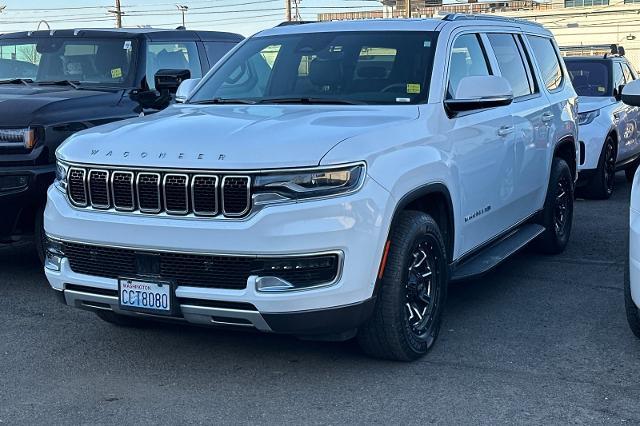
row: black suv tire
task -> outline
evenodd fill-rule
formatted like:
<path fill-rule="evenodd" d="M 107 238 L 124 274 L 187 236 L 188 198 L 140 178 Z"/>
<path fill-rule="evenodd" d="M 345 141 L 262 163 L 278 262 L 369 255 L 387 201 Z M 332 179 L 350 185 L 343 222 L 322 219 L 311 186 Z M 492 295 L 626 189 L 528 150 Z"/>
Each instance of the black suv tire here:
<path fill-rule="evenodd" d="M 590 178 L 585 187 L 581 188 L 580 195 L 585 198 L 594 199 L 609 199 L 613 193 L 615 182 L 615 171 L 616 155 L 615 140 L 613 136 L 609 135 L 605 141 L 598 163 L 596 173 Z"/>
<path fill-rule="evenodd" d="M 545 227 L 545 231 L 535 240 L 535 248 L 539 251 L 548 254 L 557 254 L 563 252 L 568 242 L 572 227 L 574 200 L 574 185 L 572 173 L 564 158 L 554 157 L 552 164 L 548 188 L 543 210 L 541 213 L 538 223 Z"/>
<path fill-rule="evenodd" d="M 389 251 L 383 277 L 380 283 L 373 315 L 360 329 L 357 337 L 360 345 L 367 354 L 374 357 L 402 361 L 412 361 L 424 355 L 433 347 L 439 333 L 445 304 L 449 275 L 448 264 L 444 241 L 437 223 L 427 214 L 415 211 L 407 211 L 402 213 L 391 230 Z"/>

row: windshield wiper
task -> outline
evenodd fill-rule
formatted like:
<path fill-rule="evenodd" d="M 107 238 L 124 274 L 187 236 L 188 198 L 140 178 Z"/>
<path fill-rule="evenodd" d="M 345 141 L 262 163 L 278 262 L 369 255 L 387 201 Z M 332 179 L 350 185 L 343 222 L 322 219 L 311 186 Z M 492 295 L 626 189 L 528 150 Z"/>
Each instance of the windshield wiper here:
<path fill-rule="evenodd" d="M 33 79 L 16 78 L 14 79 L 0 80 L 0 84 L 18 84 L 31 85 L 32 82 L 33 84 Z"/>
<path fill-rule="evenodd" d="M 256 101 L 244 99 L 234 99 L 216 98 L 204 100 L 189 102 L 189 104 L 199 104 L 203 105 L 220 104 L 242 104 L 251 105 L 256 104 Z"/>
<path fill-rule="evenodd" d="M 75 89 L 79 89 L 79 81 L 63 80 L 59 80 L 55 81 L 38 81 L 37 84 L 40 85 L 51 85 L 66 86 L 70 86 L 74 88 Z"/>
<path fill-rule="evenodd" d="M 321 98 L 305 97 L 301 97 L 297 98 L 293 97 L 291 98 L 268 98 L 260 100 L 259 103 L 264 104 L 270 104 L 268 103 L 277 104 L 332 104 L 355 105 L 365 105 L 366 103 L 360 101 L 356 101 L 343 99 Z"/>

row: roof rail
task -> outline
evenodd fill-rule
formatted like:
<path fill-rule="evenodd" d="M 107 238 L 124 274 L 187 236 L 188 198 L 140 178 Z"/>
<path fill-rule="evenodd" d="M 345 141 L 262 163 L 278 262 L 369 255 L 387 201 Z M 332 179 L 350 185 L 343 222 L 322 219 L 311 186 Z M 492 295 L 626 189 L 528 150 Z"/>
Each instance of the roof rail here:
<path fill-rule="evenodd" d="M 493 21 L 506 22 L 518 24 L 527 24 L 536 26 L 543 27 L 543 25 L 537 22 L 521 19 L 509 17 L 491 15 L 487 14 L 472 14 L 454 13 L 450 13 L 445 15 L 442 19 L 446 21 L 471 20 L 489 20 Z"/>
<path fill-rule="evenodd" d="M 601 56 L 604 51 L 604 58 L 611 57 L 621 57 L 625 56 L 625 50 L 623 46 L 616 44 L 596 44 L 592 45 L 583 45 L 563 46 L 559 47 L 562 54 L 563 53 L 579 53 L 581 54 L 586 52 L 591 55 L 595 56 L 594 53 L 599 53 Z"/>
<path fill-rule="evenodd" d="M 313 23 L 315 23 L 318 21 L 284 21 L 277 25 L 276 27 L 282 27 L 296 25 L 301 25 Z"/>

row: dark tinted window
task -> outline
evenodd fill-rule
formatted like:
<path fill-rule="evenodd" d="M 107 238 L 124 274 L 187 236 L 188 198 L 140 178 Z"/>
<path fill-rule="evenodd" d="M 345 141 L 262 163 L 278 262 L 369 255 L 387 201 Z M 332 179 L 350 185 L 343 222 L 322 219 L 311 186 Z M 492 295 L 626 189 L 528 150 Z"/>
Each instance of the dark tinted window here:
<path fill-rule="evenodd" d="M 541 77 L 548 90 L 552 91 L 556 89 L 561 85 L 563 77 L 562 70 L 555 48 L 551 40 L 547 38 L 531 35 L 527 37 L 532 48 L 535 57 L 542 74 Z"/>
<path fill-rule="evenodd" d="M 462 78 L 469 76 L 483 76 L 491 74 L 487 60 L 479 39 L 477 34 L 466 34 L 458 37 L 454 44 L 451 56 L 447 98 L 454 98 L 459 83 Z"/>
<path fill-rule="evenodd" d="M 579 96 L 612 96 L 612 86 L 609 72 L 609 68 L 604 61 L 576 60 L 567 60 L 565 63 L 575 90 Z"/>
<path fill-rule="evenodd" d="M 513 35 L 509 34 L 488 34 L 488 37 L 495 53 L 502 76 L 509 81 L 512 87 L 514 97 L 526 96 L 533 93 L 533 92 L 525 66 L 524 59 Z"/>
<path fill-rule="evenodd" d="M 209 63 L 212 68 L 228 51 L 232 49 L 235 45 L 234 43 L 220 42 L 205 42 L 204 44 Z"/>
<path fill-rule="evenodd" d="M 310 102 L 320 98 L 326 101 L 374 103 L 379 104 L 414 103 L 426 100 L 436 42 L 435 34 L 431 32 L 336 32 L 301 34 L 292 34 L 252 38 L 235 51 L 207 80 L 192 98 L 191 102 L 206 101 L 214 99 L 239 99 L 264 103 L 286 100 L 290 102 Z"/>

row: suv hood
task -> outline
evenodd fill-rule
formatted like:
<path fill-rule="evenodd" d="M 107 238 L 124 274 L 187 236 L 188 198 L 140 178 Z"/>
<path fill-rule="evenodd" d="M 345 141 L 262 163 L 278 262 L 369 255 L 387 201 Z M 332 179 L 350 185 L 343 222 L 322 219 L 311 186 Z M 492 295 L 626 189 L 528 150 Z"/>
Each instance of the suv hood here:
<path fill-rule="evenodd" d="M 580 113 L 592 111 L 601 109 L 605 107 L 613 104 L 617 102 L 614 97 L 599 97 L 583 96 L 579 96 L 578 99 L 578 112 Z"/>
<path fill-rule="evenodd" d="M 105 125 L 77 133 L 60 146 L 57 152 L 58 158 L 71 162 L 126 166 L 231 170 L 241 170 L 312 166 L 317 165 L 329 150 L 345 139 L 386 126 L 416 119 L 419 115 L 417 106 L 285 105 L 176 105 L 151 116 Z"/>
<path fill-rule="evenodd" d="M 40 125 L 57 124 L 59 115 L 70 113 L 72 109 L 81 109 L 94 108 L 98 105 L 106 107 L 116 105 L 122 97 L 122 90 L 106 91 L 100 91 L 84 89 L 78 90 L 63 86 L 39 86 L 35 84 L 31 86 L 17 85 L 0 85 L 0 127 L 9 127 L 20 128 L 32 125 Z"/>

